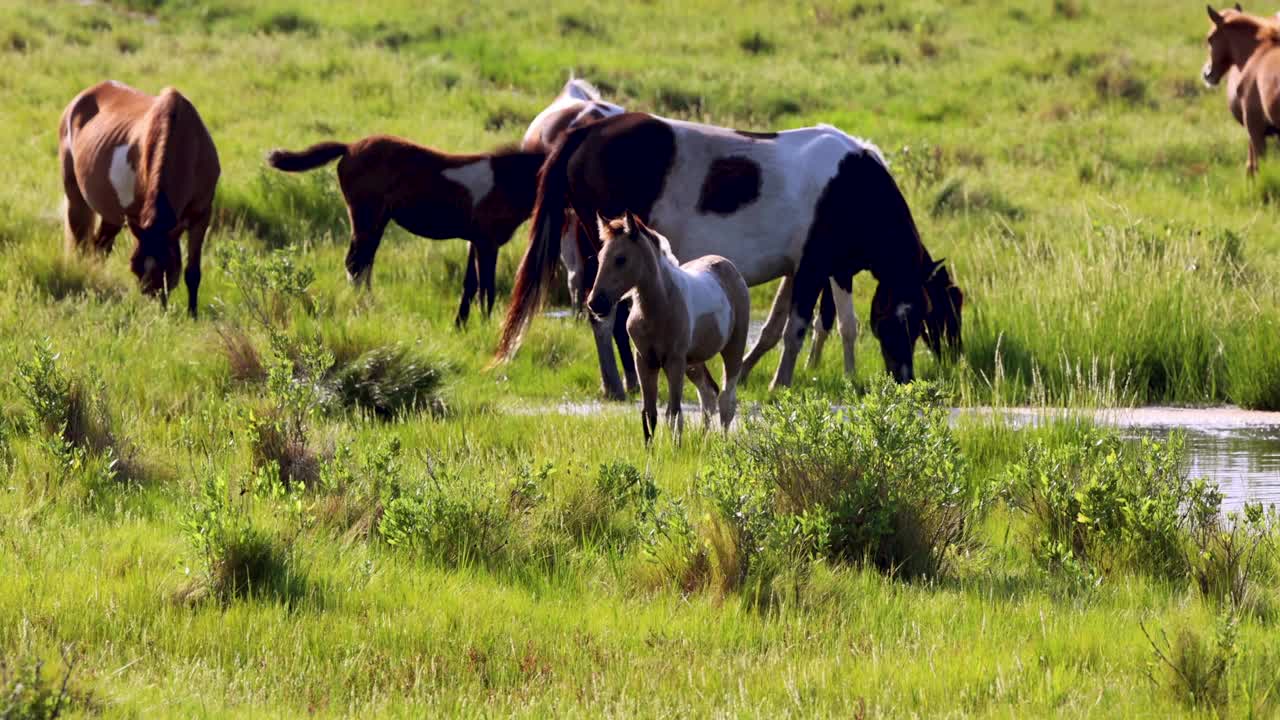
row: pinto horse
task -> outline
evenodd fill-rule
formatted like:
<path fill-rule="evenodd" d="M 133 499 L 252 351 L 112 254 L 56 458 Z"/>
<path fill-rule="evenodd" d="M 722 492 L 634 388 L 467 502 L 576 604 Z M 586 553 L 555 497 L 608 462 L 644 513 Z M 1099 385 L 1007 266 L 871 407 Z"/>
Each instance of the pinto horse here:
<path fill-rule="evenodd" d="M 749 133 L 628 112 L 573 130 L 548 158 L 541 174 L 530 242 L 521 264 L 497 353 L 499 361 L 514 354 L 539 305 L 558 253 L 566 207 L 572 207 L 580 217 L 617 216 L 628 210 L 670 239 L 676 258 L 692 258 L 713 254 L 728 257 L 751 286 L 785 276 L 778 300 L 787 308 L 782 356 L 772 386 L 788 386 L 819 294 L 831 279 L 837 311 L 852 316 L 852 277 L 868 269 L 879 282 L 871 319 L 890 373 L 902 383 L 913 378 L 913 349 L 925 326 L 952 327 L 959 338 L 960 309 L 957 303 L 932 304 L 930 286 L 943 276 L 922 244 L 911 213 L 879 150 L 828 125 L 774 133 Z M 606 383 L 617 383 L 617 370 L 602 365 Z"/>
<path fill-rule="evenodd" d="M 521 144 L 523 150 L 550 153 L 568 131 L 601 119 L 624 113 L 624 108 L 603 100 L 598 90 L 586 80 L 571 77 L 551 104 L 536 116 L 527 129 Z M 560 261 L 565 270 L 571 305 L 576 313 L 581 312 L 586 294 L 596 270 L 594 244 L 588 230 L 571 210 L 567 209 L 560 247 Z M 594 316 L 590 317 L 598 353 L 602 362 L 612 362 L 613 345 L 617 346 L 622 365 L 626 391 L 631 392 L 638 388 L 638 381 L 627 335 L 624 311 L 616 315 L 615 321 L 611 326 L 596 322 Z M 605 388 L 606 395 L 611 399 L 622 400 L 626 395 L 616 394 Z"/>
<path fill-rule="evenodd" d="M 1228 100 L 1232 113 L 1244 125 L 1249 137 L 1246 173 L 1251 178 L 1257 171 L 1258 163 L 1266 150 L 1266 137 L 1280 130 L 1280 51 L 1280 25 L 1273 20 L 1245 14 L 1237 8 L 1218 12 L 1210 5 L 1207 9 L 1212 25 L 1206 40 L 1209 56 L 1202 70 L 1202 78 L 1210 86 L 1216 85 L 1234 69 L 1238 71 L 1238 77 L 1228 79 Z"/>
<path fill-rule="evenodd" d="M 129 264 L 145 295 L 158 295 L 166 306 L 169 294 L 177 285 L 181 259 L 180 235 L 188 233 L 185 281 L 188 292 L 188 313 L 197 317 L 202 247 L 210 221 L 220 166 L 215 144 L 194 106 L 179 91 L 168 87 L 155 97 L 110 80 L 91 87 L 76 95 L 62 115 L 59 127 L 59 151 L 66 197 L 65 234 L 68 250 L 109 254 L 122 227 L 127 223 L 136 240 Z"/>
<path fill-rule="evenodd" d="M 268 164 L 284 172 L 310 171 L 339 158 L 337 177 L 347 206 L 352 236 L 345 262 L 348 277 L 357 284 L 370 285 L 373 261 L 388 223 L 393 221 L 412 234 L 431 239 L 465 238 L 470 244 L 463 290 L 455 322 L 460 327 L 466 323 L 477 290 L 486 315 L 492 312 L 496 294 L 495 276 L 498 251 L 533 211 L 538 171 L 546 156 L 545 152 L 504 149 L 489 154 L 451 155 L 396 137 L 376 135 L 352 143 L 322 142 L 297 153 L 278 149 L 268 155 Z"/>
<path fill-rule="evenodd" d="M 696 385 L 703 411 L 704 430 L 718 409 L 723 430 L 728 430 L 736 411 L 736 390 L 749 327 L 750 296 L 746 282 L 731 262 L 721 256 L 705 256 L 680 264 L 671 252 L 669 242 L 628 212 L 613 221 L 597 218 L 602 247 L 598 256 L 598 270 L 587 305 L 593 315 L 608 315 L 622 297 L 634 297 L 634 307 L 627 320 L 627 330 L 636 349 L 643 400 L 642 421 L 646 443 L 650 443 L 657 427 L 658 373 L 666 374 L 668 385 L 668 422 L 678 442 L 683 428 L 682 395 L 685 375 Z M 704 364 L 718 354 L 723 358 L 723 390 L 718 388 Z"/>

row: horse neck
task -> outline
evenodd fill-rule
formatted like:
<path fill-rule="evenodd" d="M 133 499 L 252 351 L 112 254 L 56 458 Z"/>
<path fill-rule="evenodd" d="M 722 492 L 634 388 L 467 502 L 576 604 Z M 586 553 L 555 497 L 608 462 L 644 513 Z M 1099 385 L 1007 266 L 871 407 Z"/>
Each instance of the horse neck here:
<path fill-rule="evenodd" d="M 669 311 L 671 304 L 670 300 L 674 290 L 674 282 L 671 275 L 675 270 L 659 250 L 646 240 L 641 240 L 647 251 L 644 253 L 646 268 L 636 286 L 636 297 L 639 304 L 646 312 L 645 314 L 652 315 Z"/>
<path fill-rule="evenodd" d="M 1232 55 L 1232 63 L 1241 70 L 1260 49 L 1274 47 L 1276 43 L 1272 33 L 1261 27 L 1255 27 L 1247 25 L 1241 25 L 1234 27 L 1229 39 Z"/>

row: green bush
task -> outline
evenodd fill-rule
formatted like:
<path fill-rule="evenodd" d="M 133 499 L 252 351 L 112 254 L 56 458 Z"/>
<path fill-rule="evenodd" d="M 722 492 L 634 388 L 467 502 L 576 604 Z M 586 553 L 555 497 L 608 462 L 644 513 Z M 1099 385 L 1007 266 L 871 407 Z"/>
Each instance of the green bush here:
<path fill-rule="evenodd" d="M 1151 680 L 1190 707 L 1219 711 L 1227 704 L 1230 689 L 1228 675 L 1237 657 L 1237 623 L 1233 616 L 1221 618 L 1211 640 L 1189 627 L 1180 628 L 1171 642 L 1163 632 L 1156 639 L 1143 627 L 1143 631 L 1152 646 L 1155 658 L 1147 670 Z"/>
<path fill-rule="evenodd" d="M 7 720 L 51 720 L 70 712 L 94 710 L 92 696 L 73 681 L 78 658 L 70 645 L 62 648 L 60 671 L 52 667 L 42 658 L 29 652 L 27 657 L 7 658 L 0 653 L 0 718 Z"/>
<path fill-rule="evenodd" d="M 268 595 L 283 599 L 294 599 L 301 595 L 304 577 L 300 570 L 296 540 L 311 519 L 297 486 L 290 490 L 280 481 L 278 469 L 273 466 L 256 471 L 238 482 L 231 481 L 224 470 L 210 472 L 204 478 L 182 522 L 182 529 L 196 557 L 196 577 L 178 593 L 179 600 L 192 601 L 211 596 L 225 602 L 247 597 Z M 258 516 L 263 513 L 272 515 L 283 528 L 277 529 Z"/>
<path fill-rule="evenodd" d="M 731 585 L 748 581 L 757 563 L 782 568 L 797 561 L 818 557 L 841 563 L 867 562 L 888 573 L 908 578 L 943 575 L 955 550 L 968 540 L 967 518 L 985 500 L 986 491 L 965 485 L 962 459 L 948 423 L 948 410 L 934 388 L 922 383 L 898 387 L 885 381 L 857 400 L 847 387 L 843 397 L 851 404 L 833 412 L 830 402 L 812 395 L 791 394 L 763 410 L 718 456 L 700 481 L 701 492 L 729 533 L 713 543 L 719 559 L 733 558 L 739 568 L 721 567 Z"/>
<path fill-rule="evenodd" d="M 1265 616 L 1270 611 L 1264 594 L 1274 576 L 1276 513 L 1274 507 L 1269 513 L 1259 504 L 1247 504 L 1241 513 L 1229 513 L 1225 519 L 1214 518 L 1202 524 L 1193 535 L 1194 551 L 1191 560 L 1191 573 L 1202 595 L 1211 602 L 1225 607 L 1234 612 L 1242 611 Z"/>
<path fill-rule="evenodd" d="M 1182 438 L 1176 434 L 1164 443 L 1147 438 L 1136 444 L 1127 443 L 1112 429 L 1089 428 L 1080 436 L 1052 446 L 1041 441 L 1029 445 L 1021 461 L 1012 467 L 1006 494 L 1011 505 L 1027 515 L 1031 542 L 1038 560 L 1053 569 L 1083 569 L 1104 574 L 1120 566 L 1170 579 L 1183 579 L 1188 573 L 1187 547 L 1190 535 L 1216 518 L 1222 497 L 1208 480 L 1187 478 L 1183 472 Z"/>
<path fill-rule="evenodd" d="M 368 410 L 381 419 L 391 419 L 407 413 L 425 409 L 442 412 L 446 409 L 440 392 L 444 376 L 441 369 L 402 345 L 390 345 L 369 350 L 342 367 L 335 369 L 332 383 L 343 406 Z"/>

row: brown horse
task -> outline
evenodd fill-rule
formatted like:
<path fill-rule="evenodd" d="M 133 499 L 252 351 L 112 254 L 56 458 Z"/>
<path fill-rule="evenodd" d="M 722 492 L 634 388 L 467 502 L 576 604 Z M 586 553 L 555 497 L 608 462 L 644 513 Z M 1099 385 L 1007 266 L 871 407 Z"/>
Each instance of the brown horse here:
<path fill-rule="evenodd" d="M 491 313 L 496 294 L 495 274 L 498 250 L 533 212 L 538 174 L 546 153 L 504 149 L 489 154 L 451 155 L 391 136 L 372 136 L 353 143 L 322 142 L 300 152 L 274 150 L 267 159 L 272 167 L 287 172 L 307 171 L 341 158 L 336 171 L 348 210 L 352 236 L 345 263 L 350 280 L 369 285 L 374 258 L 388 223 L 393 221 L 412 234 L 431 239 L 466 239 L 470 245 L 463 291 L 455 322 L 459 327 L 465 324 L 478 289 L 486 315 Z"/>
<path fill-rule="evenodd" d="M 1217 85 L 1233 67 L 1240 72 L 1233 99 L 1229 96 L 1232 111 L 1243 123 L 1249 136 L 1249 148 L 1246 172 L 1251 177 L 1256 173 L 1259 160 L 1265 153 L 1266 137 L 1280 127 L 1280 51 L 1280 26 L 1270 20 L 1246 14 L 1237 9 L 1230 9 L 1219 12 L 1210 6 L 1206 9 L 1213 24 L 1207 37 L 1209 56 L 1202 70 L 1202 77 L 1209 86 Z"/>
<path fill-rule="evenodd" d="M 697 388 L 703 409 L 704 428 L 718 409 L 722 426 L 727 432 L 736 411 L 736 390 L 749 330 L 749 291 L 745 280 L 730 261 L 718 255 L 703 256 L 681 265 L 671 252 L 669 242 L 629 212 L 611 222 L 597 217 L 602 248 L 598 255 L 598 271 L 587 305 L 594 316 L 611 316 L 615 304 L 625 296 L 634 297 L 634 307 L 627 318 L 627 329 L 635 348 L 643 399 L 642 419 L 646 444 L 651 441 L 657 425 L 658 375 L 665 372 L 669 390 L 667 419 L 678 442 L 683 426 L 681 406 L 684 379 L 687 374 Z M 723 392 L 718 388 L 704 364 L 719 353 L 724 361 Z"/>
<path fill-rule="evenodd" d="M 1228 71 L 1225 78 L 1226 96 L 1229 110 L 1239 124 L 1244 125 L 1243 108 L 1239 92 L 1241 77 L 1241 70 L 1233 65 Z M 1280 24 L 1280 12 L 1275 15 L 1261 18 L 1269 22 Z M 1239 2 L 1233 8 L 1238 12 L 1244 12 Z"/>
<path fill-rule="evenodd" d="M 59 147 L 66 198 L 65 232 L 68 249 L 109 254 L 120 230 L 127 222 L 137 241 L 129 264 L 145 295 L 158 295 L 166 305 L 169 292 L 176 287 L 181 263 L 180 235 L 189 233 L 185 277 L 188 293 L 188 310 L 193 318 L 197 315 L 203 241 L 209 225 L 220 168 L 216 147 L 194 106 L 174 88 L 167 88 L 153 97 L 111 80 L 88 88 L 74 98 L 63 113 L 59 127 Z"/>

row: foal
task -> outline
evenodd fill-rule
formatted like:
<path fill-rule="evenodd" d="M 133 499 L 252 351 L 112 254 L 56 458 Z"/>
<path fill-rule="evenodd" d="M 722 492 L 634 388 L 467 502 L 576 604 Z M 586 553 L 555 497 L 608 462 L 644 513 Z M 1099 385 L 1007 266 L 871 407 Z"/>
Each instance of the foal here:
<path fill-rule="evenodd" d="M 465 324 L 478 289 L 486 316 L 491 313 L 496 293 L 495 276 L 498 250 L 533 212 L 538 174 L 546 153 L 504 149 L 490 154 L 451 155 L 391 136 L 372 136 L 353 143 L 324 142 L 299 152 L 276 150 L 269 153 L 268 164 L 284 172 L 309 171 L 341 157 L 336 171 L 348 210 L 352 236 L 345 263 L 350 280 L 369 286 L 373 260 L 388 223 L 393 221 L 412 234 L 432 239 L 465 238 L 470 244 L 464 287 L 455 323 L 460 327 Z"/>
<path fill-rule="evenodd" d="M 63 113 L 59 127 L 59 152 L 66 199 L 65 233 L 68 249 L 109 255 L 117 235 L 126 223 L 137 240 L 129 264 L 145 295 L 158 295 L 166 306 L 169 292 L 176 288 L 181 261 L 180 235 L 188 232 L 186 275 L 189 315 L 197 316 L 202 247 L 210 221 L 215 191 L 220 174 L 218 154 L 209 133 L 194 106 L 174 88 L 167 88 L 154 97 L 111 80 L 92 86 L 75 97 Z"/>
<path fill-rule="evenodd" d="M 651 442 L 657 426 L 658 373 L 665 370 L 669 392 L 667 418 L 678 441 L 683 425 L 681 402 L 685 374 L 694 382 L 701 400 L 705 429 L 718 406 L 722 427 L 727 431 L 736 411 L 736 389 L 747 338 L 749 319 L 749 292 L 745 281 L 730 260 L 711 254 L 680 265 L 671 252 L 668 241 L 628 212 L 611 222 L 596 216 L 603 246 L 598 255 L 599 270 L 586 305 L 596 316 L 607 315 L 625 294 L 635 298 L 626 326 L 635 350 L 643 401 L 642 419 L 646 444 Z M 724 361 L 723 392 L 717 387 L 704 363 L 719 353 Z"/>

